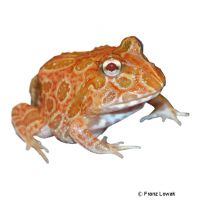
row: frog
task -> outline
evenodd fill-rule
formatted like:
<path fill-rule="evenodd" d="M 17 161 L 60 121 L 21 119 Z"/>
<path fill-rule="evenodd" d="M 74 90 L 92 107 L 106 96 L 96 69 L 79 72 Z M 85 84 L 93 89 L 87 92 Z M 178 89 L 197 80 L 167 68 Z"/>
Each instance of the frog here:
<path fill-rule="evenodd" d="M 98 138 L 109 127 L 142 109 L 146 103 L 154 107 L 154 109 L 151 113 L 140 120 L 141 122 L 155 118 L 161 117 L 162 121 L 169 119 L 174 120 L 178 125 L 182 125 L 177 116 L 188 116 L 189 113 L 177 111 L 172 105 L 161 93 L 162 89 L 166 84 L 166 79 L 164 73 L 154 63 L 150 62 L 143 52 L 143 44 L 136 36 L 131 36 L 123 39 L 119 46 L 110 46 L 106 45 L 97 47 L 90 51 L 78 51 L 61 53 L 60 55 L 55 56 L 45 63 L 31 81 L 29 90 L 31 98 L 31 104 L 20 103 L 13 107 L 11 116 L 14 129 L 17 134 L 26 144 L 26 149 L 34 148 L 48 164 L 49 161 L 46 155 L 49 151 L 37 138 L 48 138 L 53 136 L 62 142 L 72 144 L 77 143 L 89 151 L 98 154 L 111 154 L 124 158 L 120 151 L 129 149 L 140 148 L 140 146 L 132 145 L 125 145 L 122 141 L 114 143 L 109 143 L 106 135 L 101 139 Z"/>

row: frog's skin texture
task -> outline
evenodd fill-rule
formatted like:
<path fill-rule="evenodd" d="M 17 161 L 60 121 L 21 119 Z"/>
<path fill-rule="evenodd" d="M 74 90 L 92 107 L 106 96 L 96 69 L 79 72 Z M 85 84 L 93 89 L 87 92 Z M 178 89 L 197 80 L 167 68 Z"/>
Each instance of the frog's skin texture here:
<path fill-rule="evenodd" d="M 47 158 L 43 151 L 49 152 L 40 142 L 35 139 L 36 136 L 43 138 L 54 136 L 62 142 L 71 143 L 78 143 L 88 150 L 95 153 L 102 154 L 114 154 L 122 158 L 124 156 L 118 151 L 134 148 L 140 148 L 137 146 L 126 146 L 121 142 L 109 144 L 106 137 L 100 140 L 98 138 L 108 127 L 141 109 L 147 102 L 155 108 L 151 114 L 142 118 L 141 121 L 158 117 L 162 117 L 163 121 L 167 118 L 174 120 L 180 125 L 181 123 L 176 116 L 187 116 L 189 113 L 182 113 L 174 109 L 167 99 L 160 94 L 162 89 L 165 85 L 165 77 L 161 70 L 152 63 L 144 56 L 141 42 L 135 37 L 129 37 L 124 39 L 118 47 L 104 46 L 98 47 L 91 51 L 83 52 L 63 53 L 53 58 L 43 65 L 39 72 L 32 80 L 30 85 L 31 105 L 25 103 L 21 103 L 15 106 L 12 111 L 12 122 L 16 132 L 26 144 L 28 150 L 32 147 L 48 162 Z"/>

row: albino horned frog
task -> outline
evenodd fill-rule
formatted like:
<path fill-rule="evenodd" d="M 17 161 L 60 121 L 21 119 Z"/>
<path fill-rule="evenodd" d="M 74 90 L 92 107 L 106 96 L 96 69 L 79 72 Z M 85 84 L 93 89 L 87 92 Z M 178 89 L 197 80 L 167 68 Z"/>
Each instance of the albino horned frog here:
<path fill-rule="evenodd" d="M 104 132 L 108 127 L 141 109 L 147 102 L 155 108 L 152 113 L 142 118 L 140 122 L 161 116 L 163 121 L 167 118 L 174 120 L 181 126 L 181 122 L 177 119 L 177 116 L 186 116 L 189 114 L 177 111 L 161 93 L 162 88 L 165 86 L 165 77 L 161 70 L 152 63 L 144 56 L 141 42 L 135 37 L 126 37 L 118 47 L 104 46 L 98 47 L 91 51 L 66 53 L 56 56 L 43 65 L 39 72 L 32 80 L 30 85 L 31 105 L 25 103 L 21 103 L 15 106 L 12 111 L 12 122 L 17 134 L 26 144 L 28 150 L 32 147 L 41 155 L 46 162 L 49 162 L 43 151 L 49 152 L 34 136 L 45 138 L 54 136 L 61 141 L 67 143 L 78 143 L 88 150 L 95 153 L 102 154 L 114 154 L 122 158 L 124 156 L 118 151 L 134 148 L 140 148 L 137 146 L 126 146 L 121 142 L 111 144 L 107 142 L 107 136 L 100 140 L 98 136 Z"/>

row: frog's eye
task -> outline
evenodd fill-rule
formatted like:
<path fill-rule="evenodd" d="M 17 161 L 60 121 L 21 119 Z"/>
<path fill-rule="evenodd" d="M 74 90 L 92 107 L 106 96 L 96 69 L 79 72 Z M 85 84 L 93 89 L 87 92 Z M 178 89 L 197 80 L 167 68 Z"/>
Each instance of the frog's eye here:
<path fill-rule="evenodd" d="M 115 59 L 111 58 L 112 59 L 109 59 L 103 62 L 102 67 L 103 72 L 107 75 L 110 76 L 115 76 L 119 74 L 121 70 L 121 62 Z"/>

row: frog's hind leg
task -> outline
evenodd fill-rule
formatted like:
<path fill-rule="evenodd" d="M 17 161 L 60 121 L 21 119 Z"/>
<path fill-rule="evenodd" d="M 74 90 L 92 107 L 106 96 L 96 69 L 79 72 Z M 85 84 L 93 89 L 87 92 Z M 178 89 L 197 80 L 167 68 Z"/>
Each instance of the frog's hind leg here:
<path fill-rule="evenodd" d="M 12 123 L 15 129 L 17 134 L 26 144 L 26 148 L 28 151 L 31 147 L 35 149 L 42 157 L 47 163 L 48 161 L 48 160 L 46 156 L 42 150 L 43 150 L 47 152 L 49 151 L 37 140 L 33 137 L 41 133 L 42 128 L 45 127 L 45 122 L 40 113 L 37 107 L 32 106 L 24 103 L 22 103 L 15 106 L 12 111 Z"/>

